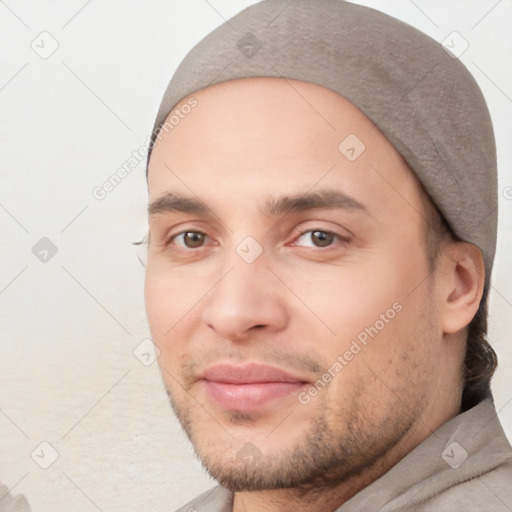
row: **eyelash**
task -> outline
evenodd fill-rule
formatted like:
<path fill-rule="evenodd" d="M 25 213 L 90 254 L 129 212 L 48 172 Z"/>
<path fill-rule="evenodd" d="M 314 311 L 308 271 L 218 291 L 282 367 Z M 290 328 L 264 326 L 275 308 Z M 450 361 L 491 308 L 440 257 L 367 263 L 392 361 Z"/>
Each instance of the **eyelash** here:
<path fill-rule="evenodd" d="M 294 235 L 294 241 L 296 241 L 304 236 L 305 234 L 310 233 L 319 232 L 334 236 L 338 244 L 346 245 L 350 241 L 349 238 L 343 236 L 335 232 L 319 228 L 308 228 Z M 192 233 L 204 235 L 207 239 L 211 239 L 206 233 L 196 230 L 185 230 L 178 233 L 171 235 L 166 242 L 166 245 L 171 245 L 176 238 L 187 233 Z M 309 247 L 310 250 L 318 251 L 319 250 L 324 252 L 334 248 L 335 243 L 333 240 L 333 244 L 325 247 Z M 179 247 L 178 250 L 188 252 L 192 251 L 197 252 L 204 248 L 206 246 L 201 246 L 197 248 L 191 248 Z M 294 242 L 292 245 L 297 246 Z"/>

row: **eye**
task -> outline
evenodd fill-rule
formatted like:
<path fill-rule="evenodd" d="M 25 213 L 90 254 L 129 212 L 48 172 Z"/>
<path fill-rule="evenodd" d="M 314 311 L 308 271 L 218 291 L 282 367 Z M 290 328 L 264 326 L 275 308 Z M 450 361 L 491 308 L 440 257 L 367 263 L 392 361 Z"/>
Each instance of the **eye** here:
<path fill-rule="evenodd" d="M 310 231 L 303 232 L 294 244 L 295 245 L 303 246 L 308 247 L 327 247 L 333 244 L 333 242 L 340 241 L 347 241 L 347 240 L 336 234 L 332 232 L 320 230 L 308 230 Z"/>
<path fill-rule="evenodd" d="M 204 245 L 207 238 L 207 235 L 201 232 L 195 231 L 186 231 L 175 235 L 171 238 L 169 242 L 175 242 L 179 246 L 183 248 L 190 249 L 198 248 Z"/>

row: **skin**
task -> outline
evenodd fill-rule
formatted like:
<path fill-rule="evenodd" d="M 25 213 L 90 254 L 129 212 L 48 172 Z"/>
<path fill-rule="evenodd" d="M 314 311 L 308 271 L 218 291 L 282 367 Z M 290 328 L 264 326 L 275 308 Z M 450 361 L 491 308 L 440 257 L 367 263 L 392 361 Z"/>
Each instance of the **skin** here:
<path fill-rule="evenodd" d="M 426 255 L 421 185 L 396 150 L 359 110 L 338 94 L 313 84 L 271 77 L 230 81 L 193 94 L 198 105 L 154 146 L 148 176 L 150 205 L 169 193 L 199 199 L 207 205 L 206 213 L 167 211 L 163 208 L 150 214 L 150 238 L 145 289 L 146 308 L 153 339 L 161 351 L 159 364 L 175 412 L 205 467 L 221 484 L 235 491 L 234 510 L 332 511 L 393 466 L 438 427 L 459 412 L 462 387 L 461 367 L 464 354 L 464 329 L 477 310 L 483 287 L 483 262 L 479 249 L 464 242 L 445 242 L 433 273 Z M 305 405 L 295 392 L 271 401 L 254 411 L 227 410 L 211 400 L 200 377 L 205 368 L 217 363 L 242 364 L 248 362 L 268 364 L 300 377 L 308 390 L 349 348 L 360 332 L 376 323 L 395 303 L 401 310 Z M 276 215 L 262 209 L 268 198 L 328 190 L 342 192 L 365 208 L 316 208 Z M 355 161 L 349 161 L 337 147 L 350 134 L 355 134 L 367 147 Z M 235 249 L 249 235 L 257 241 L 263 251 L 253 263 L 246 263 Z M 249 462 L 236 455 L 245 447 L 254 457 Z M 199 232 L 192 244 L 183 232 Z"/>

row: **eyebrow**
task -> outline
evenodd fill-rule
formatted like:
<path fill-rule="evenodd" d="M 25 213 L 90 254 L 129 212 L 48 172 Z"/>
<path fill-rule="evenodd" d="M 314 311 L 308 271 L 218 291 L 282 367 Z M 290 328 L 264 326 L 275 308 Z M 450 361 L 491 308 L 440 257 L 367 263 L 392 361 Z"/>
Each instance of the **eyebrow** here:
<path fill-rule="evenodd" d="M 197 198 L 183 196 L 178 194 L 167 193 L 159 197 L 149 204 L 148 211 L 149 216 L 164 213 L 172 213 L 176 212 L 189 213 L 205 216 L 211 211 L 204 202 Z"/>
<path fill-rule="evenodd" d="M 314 192 L 309 192 L 283 196 L 278 198 L 271 198 L 267 200 L 262 211 L 267 215 L 274 216 L 290 213 L 304 211 L 312 209 L 333 208 L 339 209 L 367 211 L 363 204 L 351 197 L 340 191 L 327 189 Z"/>
<path fill-rule="evenodd" d="M 330 209 L 334 208 L 338 209 L 367 211 L 366 207 L 360 202 L 340 191 L 327 189 L 314 192 L 308 192 L 291 195 L 287 195 L 276 198 L 270 198 L 265 201 L 262 211 L 264 215 L 274 216 L 291 213 L 323 208 Z M 205 202 L 198 198 L 190 197 L 172 193 L 166 193 L 153 201 L 148 207 L 148 212 L 149 216 L 164 213 L 173 213 L 178 212 L 194 214 L 202 216 L 211 216 L 212 212 Z"/>

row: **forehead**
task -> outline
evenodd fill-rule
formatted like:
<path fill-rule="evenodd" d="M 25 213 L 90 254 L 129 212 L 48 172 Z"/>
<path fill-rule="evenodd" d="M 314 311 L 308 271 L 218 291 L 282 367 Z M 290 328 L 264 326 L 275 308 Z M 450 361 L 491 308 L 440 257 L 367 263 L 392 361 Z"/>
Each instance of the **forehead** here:
<path fill-rule="evenodd" d="M 149 169 L 148 182 L 151 201 L 169 191 L 198 196 L 205 200 L 220 198 L 234 200 L 235 194 L 241 204 L 254 201 L 263 194 L 277 196 L 284 191 L 291 193 L 302 193 L 320 186 L 335 187 L 352 196 L 367 200 L 371 196 L 381 202 L 415 202 L 419 189 L 419 183 L 398 152 L 367 117 L 346 99 L 332 91 L 314 84 L 278 78 L 253 78 L 236 80 L 211 86 L 182 100 L 170 113 L 167 133 L 162 130 L 153 150 Z M 193 108 L 182 108 L 193 103 Z"/>

